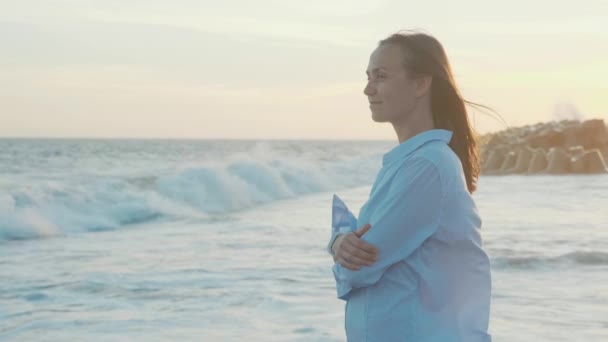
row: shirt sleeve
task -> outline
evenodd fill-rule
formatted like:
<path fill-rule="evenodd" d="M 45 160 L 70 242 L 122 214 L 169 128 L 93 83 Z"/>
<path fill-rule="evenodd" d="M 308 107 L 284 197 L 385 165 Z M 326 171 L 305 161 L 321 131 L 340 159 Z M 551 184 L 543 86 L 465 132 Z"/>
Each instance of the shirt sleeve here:
<path fill-rule="evenodd" d="M 427 239 L 437 231 L 443 202 L 443 197 L 440 176 L 436 167 L 433 163 L 425 159 L 414 159 L 403 165 L 393 178 L 387 194 L 381 198 L 370 218 L 371 229 L 363 235 L 362 239 L 378 248 L 379 253 L 377 261 L 369 267 L 365 266 L 356 271 L 350 270 L 337 263 L 332 268 L 337 286 L 338 298 L 347 300 L 350 292 L 353 288 L 367 287 L 376 283 L 390 266 L 405 259 L 417 249 Z M 364 224 L 369 222 L 359 222 Z"/>

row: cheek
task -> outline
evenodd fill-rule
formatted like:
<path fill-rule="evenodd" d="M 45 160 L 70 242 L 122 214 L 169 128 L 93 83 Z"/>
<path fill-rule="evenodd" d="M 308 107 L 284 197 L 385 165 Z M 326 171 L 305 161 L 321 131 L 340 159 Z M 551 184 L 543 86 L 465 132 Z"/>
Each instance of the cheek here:
<path fill-rule="evenodd" d="M 399 85 L 399 86 L 387 88 L 386 91 L 386 97 L 395 105 L 400 107 L 409 106 L 413 103 L 415 98 L 413 90 L 403 85 Z"/>
<path fill-rule="evenodd" d="M 405 84 L 400 80 L 394 79 L 390 79 L 386 81 L 378 84 L 382 91 L 386 96 L 395 97 L 404 92 L 407 92 L 408 90 L 407 84 Z"/>
<path fill-rule="evenodd" d="M 385 101 L 389 103 L 391 107 L 396 107 L 401 108 L 409 105 L 412 101 L 411 94 L 407 88 L 402 85 L 398 86 L 388 86 L 384 87 L 383 97 Z"/>

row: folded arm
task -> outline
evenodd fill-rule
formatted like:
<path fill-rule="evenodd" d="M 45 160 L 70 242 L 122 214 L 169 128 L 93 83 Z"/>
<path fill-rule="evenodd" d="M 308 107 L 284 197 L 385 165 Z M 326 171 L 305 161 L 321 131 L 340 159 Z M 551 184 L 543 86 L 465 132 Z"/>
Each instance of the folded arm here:
<path fill-rule="evenodd" d="M 337 263 L 333 267 L 333 272 L 338 286 L 338 297 L 346 300 L 352 288 L 368 287 L 379 281 L 385 271 L 392 265 L 407 258 L 411 254 L 438 229 L 443 197 L 440 178 L 437 168 L 430 162 L 423 159 L 409 161 L 397 172 L 392 181 L 388 194 L 382 198 L 377 208 L 370 218 L 371 229 L 361 237 L 365 241 L 378 248 L 379 252 L 377 261 L 370 266 L 364 266 L 357 270 L 350 270 Z"/>

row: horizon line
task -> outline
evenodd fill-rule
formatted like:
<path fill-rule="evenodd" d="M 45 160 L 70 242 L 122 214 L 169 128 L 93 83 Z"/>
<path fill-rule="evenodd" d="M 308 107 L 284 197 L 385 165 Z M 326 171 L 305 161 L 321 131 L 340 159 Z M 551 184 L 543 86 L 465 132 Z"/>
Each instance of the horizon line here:
<path fill-rule="evenodd" d="M 245 137 L 241 138 L 221 137 L 102 137 L 68 137 L 46 136 L 0 136 L 0 140 L 160 140 L 183 141 L 312 141 L 358 141 L 381 142 L 395 142 L 390 139 L 340 138 L 265 138 Z"/>

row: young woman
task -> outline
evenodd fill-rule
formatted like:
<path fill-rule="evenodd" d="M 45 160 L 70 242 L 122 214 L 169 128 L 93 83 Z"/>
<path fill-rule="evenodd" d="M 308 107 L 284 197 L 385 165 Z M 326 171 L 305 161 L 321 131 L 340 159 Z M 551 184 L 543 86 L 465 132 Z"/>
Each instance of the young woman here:
<path fill-rule="evenodd" d="M 469 123 L 465 101 L 457 89 L 446 54 L 441 44 L 434 37 L 421 33 L 399 33 L 382 40 L 371 55 L 367 71 L 368 81 L 364 91 L 369 100 L 373 121 L 390 122 L 393 126 L 400 144 L 384 155 L 381 169 L 372 187 L 369 199 L 360 210 L 357 231 L 334 236 L 329 246 L 336 262 L 333 268 L 339 298 L 346 301 L 345 326 L 348 341 L 386 342 L 399 341 L 492 341 L 488 331 L 491 289 L 490 260 L 482 248 L 481 221 L 471 195 L 476 189 L 479 167 L 475 134 Z"/>

